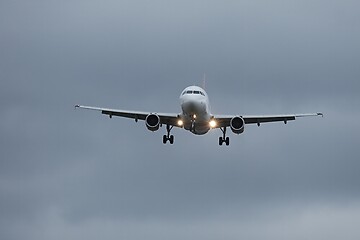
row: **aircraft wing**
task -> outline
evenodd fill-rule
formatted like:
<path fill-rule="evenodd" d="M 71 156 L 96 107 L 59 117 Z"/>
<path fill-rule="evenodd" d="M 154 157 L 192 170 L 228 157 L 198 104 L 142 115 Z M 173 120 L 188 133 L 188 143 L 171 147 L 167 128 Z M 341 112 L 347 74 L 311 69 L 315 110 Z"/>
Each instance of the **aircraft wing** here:
<path fill-rule="evenodd" d="M 322 116 L 324 115 L 321 113 L 311 113 L 309 114 L 299 114 L 279 115 L 259 115 L 249 116 L 243 115 L 245 116 L 241 116 L 244 120 L 245 124 L 256 124 L 260 125 L 261 123 L 276 122 L 284 122 L 286 125 L 287 121 L 290 121 L 295 120 L 300 117 Z M 217 123 L 217 127 L 226 127 L 230 126 L 230 122 L 233 117 L 235 117 L 236 116 L 215 115 L 214 118 L 215 119 Z"/>
<path fill-rule="evenodd" d="M 111 119 L 112 117 L 113 116 L 124 117 L 126 118 L 135 119 L 135 121 L 141 120 L 145 120 L 147 116 L 148 115 L 152 113 L 152 112 L 131 111 L 127 110 L 114 109 L 104 108 L 94 107 L 88 106 L 76 105 L 75 108 L 85 109 L 99 111 L 103 114 L 108 115 Z M 171 113 L 154 113 L 152 114 L 157 114 L 160 118 L 160 123 L 163 124 L 168 124 L 173 126 L 177 126 L 177 122 L 179 114 Z"/>

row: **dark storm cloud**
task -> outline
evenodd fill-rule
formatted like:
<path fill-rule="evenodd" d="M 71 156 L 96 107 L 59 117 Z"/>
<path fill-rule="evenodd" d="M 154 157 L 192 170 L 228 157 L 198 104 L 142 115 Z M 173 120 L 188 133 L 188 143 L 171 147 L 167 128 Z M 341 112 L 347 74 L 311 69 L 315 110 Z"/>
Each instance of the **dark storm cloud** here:
<path fill-rule="evenodd" d="M 0 5 L 0 229 L 0 239 L 100 239 L 186 238 L 215 239 L 313 238 L 320 239 L 357 239 L 360 233 L 355 223 L 360 221 L 359 200 L 359 123 L 360 57 L 359 5 L 357 1 L 230 1 L 219 3 L 212 1 L 110 1 L 3 1 Z M 161 139 L 164 129 L 154 133 L 147 131 L 144 124 L 124 119 L 109 119 L 94 112 L 75 111 L 72 106 L 78 103 L 147 111 L 180 112 L 177 97 L 183 88 L 191 84 L 201 84 L 203 72 L 207 74 L 207 88 L 214 112 L 232 114 L 262 114 L 324 111 L 325 118 L 303 119 L 286 125 L 279 123 L 247 127 L 245 133 L 239 136 L 231 135 L 231 146 L 223 149 L 217 146 L 218 129 L 202 137 L 175 129 L 176 145 L 162 146 Z"/>

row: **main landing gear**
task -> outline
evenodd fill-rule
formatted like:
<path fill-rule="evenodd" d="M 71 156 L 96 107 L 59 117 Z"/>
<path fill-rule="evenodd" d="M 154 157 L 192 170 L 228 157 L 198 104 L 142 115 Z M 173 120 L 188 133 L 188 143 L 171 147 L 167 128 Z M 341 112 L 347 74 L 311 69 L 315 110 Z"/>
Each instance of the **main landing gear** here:
<path fill-rule="evenodd" d="M 219 137 L 219 143 L 220 147 L 225 141 L 226 146 L 229 146 L 229 137 L 226 137 L 226 127 L 223 127 L 219 129 L 223 132 L 223 137 Z"/>
<path fill-rule="evenodd" d="M 171 143 L 169 144 L 173 144 L 174 142 L 174 136 L 169 134 L 172 129 L 174 127 L 167 124 L 166 126 L 167 134 L 165 135 L 163 135 L 163 143 L 166 144 L 168 140 Z"/>

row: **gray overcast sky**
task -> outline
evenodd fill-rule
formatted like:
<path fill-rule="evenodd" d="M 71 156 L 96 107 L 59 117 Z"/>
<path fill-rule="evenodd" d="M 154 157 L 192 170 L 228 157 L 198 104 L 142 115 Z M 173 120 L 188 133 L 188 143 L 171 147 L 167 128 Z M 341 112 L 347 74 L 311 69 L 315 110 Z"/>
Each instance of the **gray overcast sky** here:
<path fill-rule="evenodd" d="M 0 0 L 0 239 L 91 239 L 322 239 L 359 239 L 360 205 L 360 110 L 360 2 L 353 0 L 337 1 L 321 0 L 289 1 L 192 1 L 52 0 Z M 213 112 L 220 114 L 259 114 L 324 112 L 325 117 L 302 119 L 285 125 L 280 123 L 246 126 L 244 134 L 238 136 L 230 133 L 231 147 L 219 147 L 216 140 L 222 133 L 215 129 L 201 138 L 175 128 L 175 145 L 162 145 L 163 128 L 154 133 L 147 131 L 144 123 L 118 118 L 109 119 L 99 113 L 73 110 L 73 105 L 80 104 L 158 112 L 179 112 L 178 97 L 182 89 L 189 85 L 200 84 L 204 71 L 207 76 L 207 91 L 210 96 Z"/>

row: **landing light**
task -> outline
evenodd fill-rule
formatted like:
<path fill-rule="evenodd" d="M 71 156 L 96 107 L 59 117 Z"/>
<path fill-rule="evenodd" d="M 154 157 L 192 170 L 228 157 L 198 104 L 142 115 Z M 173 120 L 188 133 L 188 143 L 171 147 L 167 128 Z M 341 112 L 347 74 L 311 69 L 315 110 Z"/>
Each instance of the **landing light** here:
<path fill-rule="evenodd" d="M 178 120 L 177 124 L 179 125 L 177 126 L 183 126 L 183 121 L 182 120 Z"/>
<path fill-rule="evenodd" d="M 195 113 L 193 116 L 193 117 L 195 120 L 197 116 L 196 115 Z"/>
<path fill-rule="evenodd" d="M 215 120 L 211 120 L 209 123 L 209 124 L 211 128 L 215 128 L 217 123 L 216 122 Z"/>

